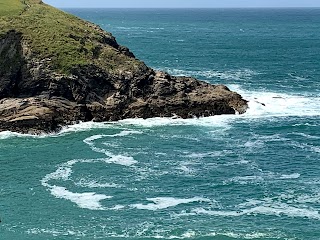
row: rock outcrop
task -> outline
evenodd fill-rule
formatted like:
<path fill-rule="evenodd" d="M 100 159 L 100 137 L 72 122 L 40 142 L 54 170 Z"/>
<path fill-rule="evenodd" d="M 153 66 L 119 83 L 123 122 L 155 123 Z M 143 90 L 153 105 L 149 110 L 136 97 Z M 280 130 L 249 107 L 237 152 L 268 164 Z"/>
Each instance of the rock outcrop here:
<path fill-rule="evenodd" d="M 69 18 L 74 21 L 71 27 L 66 23 L 60 26 L 68 30 L 68 35 L 63 38 L 65 46 L 70 46 L 68 52 L 63 49 L 48 49 L 51 45 L 41 46 L 34 34 L 44 34 L 40 28 L 34 27 L 38 33 L 24 31 L 18 22 L 0 35 L 0 131 L 7 130 L 26 133 L 30 132 L 35 133 L 56 131 L 62 126 L 81 121 L 113 121 L 128 118 L 142 118 L 178 116 L 182 118 L 187 118 L 227 114 L 244 113 L 247 108 L 247 102 L 238 94 L 221 85 L 213 85 L 188 77 L 175 77 L 163 72 L 153 70 L 140 61 L 125 47 L 119 45 L 113 36 L 95 25 L 58 11 L 62 19 Z M 41 9 L 41 15 L 37 16 L 39 21 L 33 24 L 39 24 L 51 14 L 52 8 L 42 3 L 29 5 L 30 9 Z M 49 43 L 55 44 L 59 39 L 59 34 L 52 34 Z M 22 13 L 20 19 L 31 14 L 28 8 L 27 13 Z M 70 53 L 79 55 L 75 60 L 70 58 Z M 76 24 L 80 25 L 79 29 L 72 30 Z M 67 59 L 67 69 L 62 63 Z M 45 29 L 47 34 L 50 29 Z"/>

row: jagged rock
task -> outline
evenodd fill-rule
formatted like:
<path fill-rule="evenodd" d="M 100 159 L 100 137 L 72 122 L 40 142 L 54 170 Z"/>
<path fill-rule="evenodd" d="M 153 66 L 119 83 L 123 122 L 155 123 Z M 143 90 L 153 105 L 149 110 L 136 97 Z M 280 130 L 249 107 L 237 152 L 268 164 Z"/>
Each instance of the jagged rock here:
<path fill-rule="evenodd" d="M 84 59 L 82 64 L 70 62 L 68 70 L 62 69 L 58 62 L 65 52 L 58 52 L 49 57 L 39 50 L 35 41 L 27 37 L 29 33 L 18 27 L 9 30 L 0 36 L 0 131 L 9 130 L 19 132 L 30 132 L 35 133 L 57 131 L 61 126 L 81 121 L 113 121 L 128 118 L 142 118 L 178 116 L 182 118 L 187 118 L 227 114 L 244 113 L 247 108 L 247 102 L 238 94 L 221 85 L 214 85 L 188 77 L 175 77 L 160 71 L 155 71 L 136 59 L 129 49 L 119 45 L 111 34 L 104 31 L 98 26 L 78 19 L 73 20 L 85 29 L 83 35 L 76 31 L 71 31 L 64 41 L 76 42 L 80 46 L 77 54 Z M 44 4 L 40 5 L 44 18 L 51 13 L 51 8 Z M 63 18 L 71 17 L 67 14 L 59 12 Z M 86 46 L 90 43 L 90 51 Z M 34 2 L 28 8 L 34 7 Z M 39 34 L 43 34 L 40 27 Z"/>

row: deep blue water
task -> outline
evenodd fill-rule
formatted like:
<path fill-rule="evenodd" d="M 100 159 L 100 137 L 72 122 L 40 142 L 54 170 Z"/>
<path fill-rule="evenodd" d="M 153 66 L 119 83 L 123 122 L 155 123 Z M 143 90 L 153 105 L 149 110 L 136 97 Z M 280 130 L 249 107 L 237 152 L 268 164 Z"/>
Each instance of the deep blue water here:
<path fill-rule="evenodd" d="M 118 42 L 129 47 L 137 57 L 156 69 L 164 70 L 175 75 L 189 75 L 214 83 L 221 83 L 242 94 L 249 102 L 250 108 L 246 114 L 239 116 L 221 116 L 186 120 L 157 118 L 148 120 L 134 119 L 111 123 L 85 123 L 72 126 L 55 135 L 37 137 L 6 132 L 0 133 L 0 239 L 8 240 L 79 239 L 204 239 L 223 240 L 242 239 L 320 240 L 320 232 L 320 45 L 320 9 L 143 9 L 66 9 L 71 13 L 98 24 L 117 38 Z"/>

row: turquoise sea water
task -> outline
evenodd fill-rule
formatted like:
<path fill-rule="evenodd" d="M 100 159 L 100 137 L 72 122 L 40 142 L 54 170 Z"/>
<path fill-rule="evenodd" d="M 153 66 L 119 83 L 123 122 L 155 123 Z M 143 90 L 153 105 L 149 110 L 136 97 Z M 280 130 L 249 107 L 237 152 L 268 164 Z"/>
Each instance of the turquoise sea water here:
<path fill-rule="evenodd" d="M 189 75 L 214 83 L 222 83 L 242 94 L 249 102 L 250 108 L 246 114 L 239 116 L 221 116 L 186 120 L 157 118 L 148 120 L 134 119 L 111 123 L 82 123 L 65 129 L 59 134 L 37 137 L 6 132 L 0 133 L 0 240 L 82 239 L 211 239 L 216 240 L 271 239 L 320 240 L 320 234 L 320 19 L 320 9 L 227 9 L 140 10 L 112 9 L 106 10 L 68 9 L 68 11 L 98 24 L 115 35 L 120 43 L 127 46 L 141 59 L 154 68 L 164 70 L 175 75 Z"/>

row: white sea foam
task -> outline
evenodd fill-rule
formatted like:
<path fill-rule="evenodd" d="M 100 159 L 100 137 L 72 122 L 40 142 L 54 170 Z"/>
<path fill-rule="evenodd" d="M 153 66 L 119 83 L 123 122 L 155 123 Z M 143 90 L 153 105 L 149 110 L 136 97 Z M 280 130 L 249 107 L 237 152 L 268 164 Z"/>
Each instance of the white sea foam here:
<path fill-rule="evenodd" d="M 137 163 L 131 156 L 115 155 L 105 149 L 96 147 L 95 145 L 95 141 L 104 138 L 117 137 L 121 137 L 126 136 L 132 134 L 140 134 L 143 132 L 131 130 L 124 130 L 119 133 L 111 135 L 94 135 L 87 138 L 82 141 L 91 147 L 91 149 L 96 152 L 105 154 L 109 158 L 89 159 L 77 159 L 69 161 L 59 166 L 55 172 L 48 174 L 41 180 L 42 185 L 48 189 L 51 193 L 55 197 L 69 200 L 77 204 L 79 207 L 94 210 L 107 210 L 103 207 L 100 202 L 102 200 L 111 198 L 111 196 L 107 196 L 103 194 L 98 194 L 94 192 L 80 193 L 75 193 L 68 190 L 65 187 L 53 185 L 48 182 L 54 180 L 69 181 L 72 173 L 72 168 L 75 164 L 80 163 L 90 163 L 103 162 L 109 164 L 116 164 L 124 166 L 131 166 Z M 79 186 L 93 188 L 118 187 L 120 185 L 116 185 L 107 183 L 98 183 L 94 181 L 89 182 L 81 181 L 74 184 Z M 117 211 L 120 206 L 117 207 Z"/>
<path fill-rule="evenodd" d="M 66 163 L 61 165 L 55 172 L 48 174 L 41 180 L 41 184 L 49 190 L 51 194 L 57 198 L 61 198 L 64 199 L 69 200 L 77 204 L 80 208 L 84 208 L 94 210 L 104 210 L 100 203 L 101 200 L 108 199 L 112 197 L 101 194 L 96 194 L 95 192 L 79 193 L 75 193 L 68 190 L 64 187 L 49 184 L 49 181 L 56 180 L 69 181 L 72 173 L 72 166 L 79 162 L 84 163 L 91 163 L 100 161 L 104 161 L 106 159 L 87 159 L 79 160 L 71 160 Z"/>
<path fill-rule="evenodd" d="M 114 155 L 106 149 L 96 147 L 94 143 L 94 141 L 102 138 L 108 136 L 106 135 L 95 135 L 90 137 L 89 137 L 83 140 L 83 142 L 90 146 L 91 150 L 95 152 L 104 154 L 109 157 L 111 157 Z"/>
<path fill-rule="evenodd" d="M 291 174 L 284 174 L 280 176 L 280 179 L 296 179 L 300 177 L 301 175 L 298 173 L 295 173 Z"/>
<path fill-rule="evenodd" d="M 228 217 L 237 217 L 245 215 L 269 215 L 280 216 L 285 215 L 289 217 L 294 217 L 315 219 L 320 220 L 320 215 L 318 211 L 310 209 L 294 207 L 291 207 L 286 204 L 278 204 L 280 205 L 270 206 L 259 206 L 244 210 L 240 211 L 220 211 L 208 210 L 201 208 L 194 209 L 193 208 L 192 213 L 203 215 L 221 216 Z M 185 215 L 190 215 L 188 214 L 182 214 Z"/>
<path fill-rule="evenodd" d="M 111 137 L 126 136 L 132 134 L 140 134 L 143 132 L 137 131 L 123 131 L 119 133 L 112 135 L 94 135 L 89 137 L 82 141 L 87 144 L 88 144 L 93 151 L 100 153 L 102 153 L 109 157 L 109 159 L 104 159 L 105 163 L 110 163 L 117 164 L 125 166 L 131 166 L 137 163 L 138 163 L 133 157 L 129 156 L 119 155 L 115 155 L 113 154 L 109 151 L 105 149 L 96 147 L 94 141 L 103 138 L 107 137 Z"/>
<path fill-rule="evenodd" d="M 245 147 L 249 149 L 253 149 L 262 148 L 264 145 L 264 141 L 260 140 L 256 140 L 252 141 L 247 141 L 244 145 Z"/>
<path fill-rule="evenodd" d="M 247 184 L 251 182 L 262 182 L 264 180 L 263 176 L 259 176 L 253 175 L 255 176 L 240 176 L 234 177 L 224 182 L 225 183 L 232 182 L 240 184 Z"/>
<path fill-rule="evenodd" d="M 223 115 L 219 116 L 215 116 L 198 118 L 184 119 L 174 117 L 170 118 L 163 118 L 159 117 L 147 119 L 138 118 L 121 120 L 120 119 L 119 123 L 127 125 L 131 125 L 140 126 L 144 127 L 149 128 L 160 126 L 168 126 L 187 125 L 185 126 L 191 125 L 209 127 L 217 127 L 222 128 L 229 127 L 229 122 L 234 119 L 234 115 Z"/>
<path fill-rule="evenodd" d="M 49 190 L 51 194 L 57 198 L 65 199 L 73 202 L 77 204 L 80 208 L 84 208 L 92 210 L 107 210 L 101 205 L 100 201 L 103 200 L 112 198 L 113 197 L 102 194 L 98 194 L 94 192 L 79 193 L 75 193 L 68 190 L 64 187 L 50 184 L 49 182 L 53 180 L 58 181 L 58 180 L 65 181 L 69 181 L 72 173 L 72 168 L 75 164 L 80 163 L 92 163 L 99 162 L 114 163 L 122 165 L 129 166 L 135 163 L 134 159 L 116 156 L 114 158 L 108 159 L 86 159 L 72 160 L 65 163 L 60 166 L 57 170 L 52 173 L 48 174 L 41 180 L 41 184 Z M 92 181 L 93 182 L 86 182 L 80 181 L 74 185 L 93 188 L 112 187 L 119 187 L 119 185 L 105 183 L 103 184 Z"/>
<path fill-rule="evenodd" d="M 260 171 L 262 170 L 258 169 L 260 173 L 258 175 L 240 176 L 233 177 L 227 180 L 224 180 L 223 183 L 227 185 L 227 184 L 231 183 L 235 183 L 239 184 L 244 185 L 252 183 L 263 182 L 269 181 L 284 180 L 296 179 L 300 178 L 301 175 L 299 173 L 287 174 L 280 174 L 272 172 L 262 172 Z M 242 164 L 246 164 L 248 163 L 244 163 Z"/>
<path fill-rule="evenodd" d="M 144 132 L 133 130 L 124 130 L 119 133 L 114 134 L 110 135 L 105 134 L 103 135 L 94 135 L 89 137 L 82 141 L 89 145 L 92 145 L 94 141 L 102 138 L 113 137 L 121 137 L 130 135 L 135 134 L 141 134 Z"/>
<path fill-rule="evenodd" d="M 91 122 L 81 122 L 73 125 L 69 125 L 62 128 L 62 130 L 56 133 L 51 133 L 45 134 L 45 133 L 34 135 L 36 134 L 22 134 L 14 132 L 8 131 L 6 131 L 0 132 L 0 140 L 5 139 L 13 138 L 16 137 L 35 138 L 39 138 L 56 137 L 63 136 L 69 133 L 87 131 L 93 129 L 103 129 L 110 128 L 115 124 L 117 123 L 113 122 L 104 122 L 100 123 L 89 121 Z"/>
<path fill-rule="evenodd" d="M 124 130 L 120 132 L 121 133 L 111 135 L 107 135 L 105 136 L 114 137 L 119 137 L 131 135 L 136 134 L 143 134 L 143 133 L 142 131 L 130 130 Z"/>
<path fill-rule="evenodd" d="M 110 159 L 105 159 L 106 164 L 107 163 L 111 163 L 125 166 L 131 166 L 139 162 L 133 159 L 135 158 L 129 156 L 128 158 L 128 156 L 118 155 L 112 155 Z"/>
<path fill-rule="evenodd" d="M 162 239 L 192 239 L 198 237 L 226 237 L 234 239 L 266 239 L 264 238 L 273 239 L 278 239 L 295 240 L 295 238 L 289 238 L 281 234 L 268 233 L 254 232 L 247 233 L 227 232 L 219 232 L 201 233 L 191 230 L 187 231 L 181 235 L 172 235 L 168 236 L 159 234 L 154 236 L 150 236 L 151 238 Z"/>
<path fill-rule="evenodd" d="M 106 136 L 107 135 L 95 135 L 91 136 L 83 140 L 83 142 L 89 145 L 93 145 L 93 141 L 100 139 Z"/>
<path fill-rule="evenodd" d="M 46 187 L 52 187 L 47 183 L 51 180 L 57 180 L 62 179 L 60 180 L 66 181 L 68 180 L 72 172 L 72 169 L 70 167 L 62 166 L 64 167 L 59 167 L 55 172 L 48 174 L 41 180 L 42 185 Z"/>
<path fill-rule="evenodd" d="M 141 134 L 141 132 L 137 131 L 123 131 L 119 133 L 112 135 L 94 135 L 83 140 L 84 143 L 88 144 L 93 151 L 100 153 L 102 153 L 109 157 L 109 159 L 104 159 L 105 163 L 110 163 L 117 164 L 125 166 L 131 166 L 137 163 L 138 163 L 133 157 L 129 156 L 119 155 L 115 155 L 113 154 L 109 151 L 105 149 L 96 147 L 94 143 L 94 141 L 105 137 L 109 137 L 126 136 L 132 134 Z"/>
<path fill-rule="evenodd" d="M 103 183 L 93 180 L 89 181 L 85 179 L 80 179 L 80 181 L 79 182 L 75 182 L 76 187 L 77 186 L 91 188 L 118 188 L 122 187 L 122 185 L 113 183 Z"/>
<path fill-rule="evenodd" d="M 74 193 L 70 191 L 63 187 L 57 186 L 52 186 L 50 189 L 51 194 L 57 198 L 60 198 L 68 200 L 75 203 L 81 208 L 83 208 L 93 210 L 105 210 L 105 208 L 101 205 L 100 201 L 103 200 L 112 198 L 112 196 L 107 196 L 103 194 L 98 194 L 94 192 L 80 193 Z"/>
<path fill-rule="evenodd" d="M 13 138 L 40 138 L 53 137 L 57 135 L 55 133 L 45 134 L 43 134 L 45 133 L 36 135 L 32 134 L 24 134 L 8 131 L 3 131 L 1 132 L 0 133 L 0 140 L 3 140 Z"/>
<path fill-rule="evenodd" d="M 224 232 L 220 233 L 214 233 L 213 237 L 219 235 L 228 237 L 236 239 L 251 239 L 270 238 L 274 238 L 279 239 L 279 236 L 272 236 L 271 234 L 255 232 L 249 233 L 245 233 L 227 232 Z M 286 239 L 288 240 L 287 237 Z"/>
<path fill-rule="evenodd" d="M 90 122 L 81 122 L 73 125 L 69 125 L 62 128 L 62 130 L 56 133 L 52 133 L 44 134 L 46 133 L 36 135 L 32 134 L 22 134 L 14 132 L 8 131 L 4 131 L 0 132 L 0 140 L 12 138 L 17 137 L 38 138 L 54 137 L 58 137 L 63 136 L 69 133 L 81 132 L 90 130 L 95 129 L 108 129 L 116 126 L 120 127 L 118 122 L 101 122 L 101 123 L 89 121 Z M 132 134 L 140 134 L 144 132 L 132 130 L 125 130 L 117 134 L 111 135 L 101 135 L 104 136 L 115 137 L 120 136 L 124 136 Z"/>
<path fill-rule="evenodd" d="M 320 220 L 320 215 L 318 211 L 314 209 L 301 208 L 292 206 L 287 205 L 289 204 L 281 203 L 277 203 L 279 204 L 274 204 L 271 206 L 263 206 L 265 205 L 255 207 L 251 209 L 244 210 L 243 213 L 246 214 L 252 215 L 253 214 L 274 215 L 278 216 L 285 215 L 289 217 L 294 217 L 307 218 Z"/>
<path fill-rule="evenodd" d="M 313 152 L 318 153 L 320 153 L 320 147 L 316 146 L 311 146 L 310 148 Z"/>
<path fill-rule="evenodd" d="M 25 136 L 24 134 L 20 134 L 13 132 L 7 131 L 4 131 L 0 132 L 0 140 L 8 139 L 10 138 L 17 137 L 21 137 Z"/>
<path fill-rule="evenodd" d="M 237 92 L 242 95 L 244 99 L 248 100 L 249 108 L 245 114 L 241 115 L 227 115 L 187 119 L 182 119 L 174 117 L 170 118 L 160 118 L 160 117 L 145 119 L 138 118 L 121 120 L 120 121 L 107 124 L 105 123 L 82 123 L 74 126 L 74 130 L 70 126 L 68 131 L 77 131 L 77 129 L 108 128 L 119 125 L 134 125 L 148 128 L 160 126 L 192 125 L 210 127 L 229 128 L 232 121 L 241 118 L 247 118 L 251 119 L 256 118 L 275 117 L 298 116 L 320 116 L 319 106 L 320 104 L 320 97 L 289 94 L 269 91 L 253 91 L 244 89 L 239 85 L 231 84 L 227 86 L 232 90 Z M 123 133 L 116 134 L 112 136 L 125 135 L 129 131 L 128 134 L 140 134 L 139 131 L 128 130 L 124 130 Z M 246 74 L 256 74 L 249 71 L 245 71 Z"/>
<path fill-rule="evenodd" d="M 187 199 L 182 199 L 170 197 L 159 197 L 155 198 L 147 198 L 147 201 L 152 202 L 154 203 L 144 204 L 134 204 L 130 205 L 131 207 L 144 210 L 149 210 L 154 211 L 162 209 L 165 209 L 170 207 L 174 207 L 181 204 L 186 204 L 194 202 L 210 202 L 210 200 L 205 198 L 200 197 L 196 197 Z"/>
<path fill-rule="evenodd" d="M 54 229 L 36 228 L 31 228 L 26 231 L 27 234 L 39 235 L 42 234 L 49 234 L 55 237 L 58 236 L 69 236 L 84 237 L 85 235 L 85 233 L 77 230 L 68 230 L 70 229 L 62 230 Z"/>
<path fill-rule="evenodd" d="M 179 164 L 181 165 L 177 167 L 177 170 L 179 170 L 183 172 L 184 174 L 189 175 L 193 175 L 195 172 L 196 171 L 192 168 L 188 166 L 190 165 L 186 164 Z"/>
<path fill-rule="evenodd" d="M 320 116 L 319 106 L 320 102 L 320 97 L 314 97 L 299 95 L 279 93 L 274 92 L 262 91 L 250 91 L 242 89 L 239 85 L 230 85 L 229 87 L 243 96 L 243 98 L 249 101 L 249 108 L 245 114 L 240 116 L 245 117 L 255 118 L 264 117 L 274 117 L 297 116 Z"/>
<path fill-rule="evenodd" d="M 198 153 L 191 153 L 186 155 L 185 157 L 190 158 L 199 159 L 207 157 L 214 157 L 223 156 L 228 151 L 212 151 L 214 152 Z"/>
<path fill-rule="evenodd" d="M 196 236 L 196 232 L 191 230 L 186 231 L 188 232 L 183 233 L 181 237 L 184 238 L 192 238 Z"/>
<path fill-rule="evenodd" d="M 233 84 L 228 85 L 230 89 L 237 92 L 242 95 L 244 99 L 248 100 L 249 108 L 245 114 L 241 115 L 227 115 L 188 119 L 180 119 L 175 117 L 169 118 L 162 118 L 140 119 L 140 118 L 121 120 L 117 122 L 105 122 L 101 123 L 91 122 L 85 122 L 65 127 L 58 133 L 36 135 L 26 134 L 22 134 L 6 131 L 0 133 L 0 140 L 17 137 L 30 137 L 39 138 L 64 136 L 65 134 L 73 132 L 86 131 L 93 129 L 103 129 L 117 127 L 121 127 L 124 125 L 134 125 L 146 127 L 185 125 L 192 125 L 209 127 L 230 128 L 230 122 L 237 119 L 242 118 L 254 119 L 255 118 L 276 117 L 299 116 L 320 116 L 319 106 L 320 104 L 320 96 L 310 96 L 287 94 L 269 91 L 252 91 L 242 88 L 238 85 Z M 111 135 L 105 135 L 105 137 L 112 137 L 125 136 L 131 134 L 141 134 L 141 131 L 129 130 L 125 130 L 117 134 Z M 254 74 L 249 71 L 244 71 L 243 76 Z M 309 136 L 305 135 L 304 137 L 308 137 L 317 139 L 320 137 Z M 305 124 L 309 126 L 311 124 Z"/>
<path fill-rule="evenodd" d="M 63 127 L 59 134 L 64 134 L 72 132 L 78 132 L 87 131 L 91 129 L 104 129 L 111 128 L 114 124 L 114 122 L 107 122 L 109 123 L 104 122 L 100 123 L 91 121 L 87 122 L 80 122 L 76 124 L 70 125 Z"/>
<path fill-rule="evenodd" d="M 193 71 L 184 70 L 178 69 L 166 68 L 163 70 L 167 72 L 170 74 L 177 76 L 191 76 L 199 78 L 209 78 L 207 79 L 218 78 L 224 80 L 238 80 L 249 79 L 253 76 L 259 74 L 253 70 L 247 69 L 232 70 L 224 71 L 211 70 Z"/>
<path fill-rule="evenodd" d="M 305 126 L 312 127 L 318 127 L 318 125 L 317 124 L 305 123 L 295 123 L 297 124 L 293 124 L 292 126 L 297 127 Z"/>
<path fill-rule="evenodd" d="M 140 126 L 148 128 L 160 126 L 192 125 L 208 127 L 230 128 L 230 123 L 236 119 L 247 118 L 252 119 L 256 118 L 275 117 L 298 116 L 320 116 L 320 112 L 318 107 L 320 104 L 320 97 L 308 96 L 289 94 L 267 91 L 252 91 L 244 89 L 237 85 L 233 84 L 229 85 L 230 89 L 239 93 L 248 101 L 249 108 L 245 114 L 241 115 L 227 115 L 187 119 L 182 119 L 174 117 L 170 118 L 161 118 L 159 117 L 147 119 L 135 118 L 122 120 L 108 124 L 102 123 L 86 123 L 90 129 L 95 127 L 100 128 L 121 125 L 121 126 L 130 125 Z M 122 136 L 128 134 L 141 134 L 141 131 L 125 130 L 123 132 L 113 135 L 107 135 L 111 137 Z M 80 129 L 85 129 L 85 124 L 79 124 Z"/>
<path fill-rule="evenodd" d="M 115 210 L 115 211 L 124 209 L 126 207 L 123 205 L 115 205 L 114 207 L 110 208 L 107 209 L 110 210 Z"/>
<path fill-rule="evenodd" d="M 144 225 L 142 229 L 138 229 L 135 233 L 131 234 L 127 232 L 122 233 L 118 234 L 114 232 L 108 232 L 104 230 L 102 234 L 104 238 L 116 238 L 120 239 L 141 237 L 151 239 L 191 239 L 199 237 L 215 237 L 219 236 L 222 237 L 226 237 L 234 239 L 266 239 L 264 238 L 273 239 L 279 239 L 294 240 L 297 238 L 290 238 L 280 233 L 277 234 L 273 233 L 249 232 L 230 232 L 232 231 L 224 232 L 217 232 L 201 233 L 190 229 L 180 235 L 172 235 L 168 234 L 166 230 L 162 229 L 157 229 L 154 234 L 149 235 L 148 233 L 149 227 Z M 54 237 L 59 236 L 86 237 L 88 233 L 86 231 L 82 231 L 75 229 L 55 229 L 35 228 L 31 228 L 26 231 L 27 234 L 39 235 L 42 234 L 48 234 L 54 236 Z M 103 230 L 105 227 L 103 225 Z"/>
<path fill-rule="evenodd" d="M 216 216 L 233 217 L 237 217 L 245 215 L 262 215 L 281 216 L 285 216 L 295 218 L 306 218 L 320 220 L 320 214 L 318 210 L 304 206 L 292 205 L 278 201 L 275 201 L 271 199 L 257 200 L 251 199 L 246 202 L 238 205 L 234 208 L 237 210 L 214 210 L 201 208 L 197 208 L 193 209 L 190 213 L 181 213 L 180 216 L 191 215 L 209 215 Z"/>

